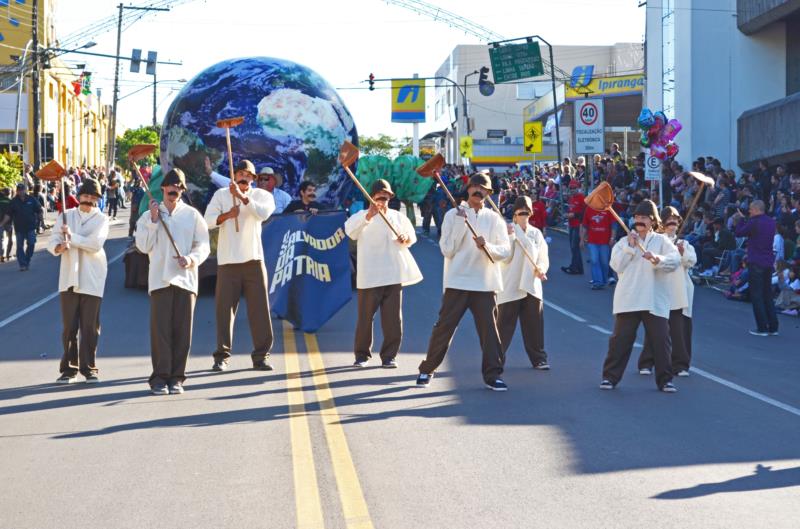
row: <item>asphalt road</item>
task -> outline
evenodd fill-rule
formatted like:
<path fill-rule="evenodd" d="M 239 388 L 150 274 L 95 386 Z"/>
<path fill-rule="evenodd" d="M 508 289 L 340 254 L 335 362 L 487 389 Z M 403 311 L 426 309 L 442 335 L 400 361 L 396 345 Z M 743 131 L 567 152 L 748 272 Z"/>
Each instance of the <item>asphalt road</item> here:
<path fill-rule="evenodd" d="M 189 379 L 183 396 L 154 397 L 146 393 L 149 370 L 148 299 L 145 292 L 124 289 L 122 260 L 111 264 L 103 307 L 99 365 L 102 385 L 57 387 L 60 323 L 58 302 L 51 300 L 24 311 L 57 290 L 57 259 L 39 251 L 29 273 L 18 273 L 15 263 L 0 265 L 0 366 L 0 449 L 5 455 L 0 482 L 0 528 L 148 528 L 176 526 L 200 528 L 410 528 L 534 527 L 551 528 L 635 528 L 665 526 L 687 528 L 796 528 L 800 517 L 800 369 L 798 320 L 781 316 L 781 336 L 759 339 L 746 333 L 753 324 L 749 305 L 725 301 L 717 291 L 698 289 L 695 300 L 695 374 L 677 381 L 678 394 L 658 393 L 651 378 L 637 375 L 633 361 L 618 389 L 608 393 L 597 388 L 611 324 L 611 291 L 590 291 L 587 277 L 565 276 L 557 267 L 568 262 L 566 237 L 553 233 L 550 280 L 546 285 L 546 344 L 553 368 L 549 373 L 532 371 L 518 341 L 511 346 L 505 378 L 511 390 L 501 395 L 483 389 L 476 334 L 469 315 L 464 319 L 441 371 L 427 390 L 413 385 L 441 299 L 441 255 L 434 243 L 424 238 L 413 248 L 426 280 L 406 290 L 404 304 L 405 336 L 397 370 L 351 368 L 355 298 L 315 335 L 304 335 L 275 320 L 274 372 L 248 371 L 250 346 L 244 311 L 239 312 L 232 372 L 210 373 L 214 334 L 213 296 L 207 292 L 198 299 Z M 124 250 L 127 223 L 118 224 L 105 248 L 111 259 Z"/>

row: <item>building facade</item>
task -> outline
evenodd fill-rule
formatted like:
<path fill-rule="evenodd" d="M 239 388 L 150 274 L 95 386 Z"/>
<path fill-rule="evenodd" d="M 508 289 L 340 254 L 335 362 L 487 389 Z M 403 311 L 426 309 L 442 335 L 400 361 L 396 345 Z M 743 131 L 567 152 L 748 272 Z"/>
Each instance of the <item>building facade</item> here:
<path fill-rule="evenodd" d="M 685 165 L 701 156 L 715 156 L 726 167 L 754 168 L 759 160 L 766 158 L 771 165 L 779 163 L 796 164 L 800 161 L 800 147 L 796 139 L 800 130 L 800 10 L 800 2 L 793 0 L 659 0 L 647 3 L 647 64 L 646 105 L 654 110 L 664 109 L 668 116 L 678 118 L 685 127 L 676 140 L 681 149 L 677 159 Z"/>
<path fill-rule="evenodd" d="M 459 45 L 453 49 L 437 71 L 436 76 L 448 78 L 459 84 L 466 95 L 467 109 L 470 125 L 469 135 L 473 137 L 473 152 L 472 165 L 498 167 L 531 162 L 533 158 L 523 150 L 523 111 L 536 100 L 543 100 L 548 96 L 552 101 L 552 84 L 549 68 L 545 68 L 545 75 L 516 83 L 496 84 L 490 97 L 479 93 L 478 83 L 479 75 L 472 74 L 484 67 L 490 67 L 489 45 Z M 572 72 L 577 68 L 592 65 L 596 76 L 641 74 L 643 67 L 642 45 L 637 43 L 622 43 L 609 46 L 553 46 L 557 83 L 562 92 Z M 440 146 L 450 163 L 462 163 L 459 153 L 459 138 L 467 134 L 464 99 L 461 92 L 449 83 L 437 81 L 435 90 L 434 125 L 441 134 Z M 537 161 L 555 160 L 557 151 L 554 140 L 545 142 L 544 151 L 535 157 Z M 561 136 L 562 151 L 567 154 L 571 148 L 571 128 L 561 123 Z M 547 46 L 541 44 L 542 58 L 549 62 Z M 552 114 L 552 102 L 549 109 Z"/>
<path fill-rule="evenodd" d="M 57 47 L 54 16 L 55 0 L 38 0 L 38 35 L 42 60 L 40 68 L 39 92 L 40 110 L 40 150 L 42 163 L 54 158 L 66 166 L 105 166 L 109 133 L 110 106 L 104 105 L 98 94 L 76 95 L 72 83 L 80 78 L 81 72 L 71 67 L 53 53 L 46 53 L 47 49 Z M 31 44 L 32 31 L 31 20 L 32 0 L 10 2 L 8 8 L 0 9 L 0 148 L 7 149 L 14 144 L 22 144 L 23 160 L 33 163 L 33 129 L 32 62 L 33 52 Z"/>

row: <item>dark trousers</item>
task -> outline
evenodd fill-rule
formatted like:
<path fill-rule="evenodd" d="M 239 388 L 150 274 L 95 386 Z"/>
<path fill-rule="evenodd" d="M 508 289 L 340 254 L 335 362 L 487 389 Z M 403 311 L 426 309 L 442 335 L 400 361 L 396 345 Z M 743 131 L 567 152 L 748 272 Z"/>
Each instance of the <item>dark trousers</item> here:
<path fill-rule="evenodd" d="M 381 316 L 381 326 L 383 337 L 383 341 L 380 351 L 380 357 L 383 362 L 393 359 L 397 356 L 402 340 L 402 286 L 398 284 L 363 289 L 358 289 L 358 316 L 355 333 L 354 346 L 355 357 L 358 362 L 371 358 L 371 351 L 373 340 L 373 321 L 376 313 L 380 308 Z"/>
<path fill-rule="evenodd" d="M 574 271 L 582 274 L 584 270 L 580 246 L 580 227 L 569 227 L 569 237 L 571 256 L 571 261 L 569 268 Z"/>
<path fill-rule="evenodd" d="M 118 199 L 115 197 L 117 196 L 113 196 L 109 198 L 109 202 L 108 215 L 110 217 L 116 217 L 118 210 Z"/>
<path fill-rule="evenodd" d="M 616 314 L 613 333 L 609 340 L 609 348 L 603 367 L 603 378 L 616 385 L 622 378 L 632 351 L 639 325 L 644 324 L 646 334 L 649 336 L 648 342 L 652 348 L 654 362 L 656 370 L 656 384 L 660 388 L 673 379 L 670 363 L 670 350 L 669 327 L 667 318 L 658 317 L 646 311 L 636 311 Z"/>
<path fill-rule="evenodd" d="M 749 292 L 758 331 L 763 332 L 778 332 L 778 322 L 772 293 L 771 278 L 773 269 L 753 264 L 749 264 Z"/>
<path fill-rule="evenodd" d="M 691 340 L 692 324 L 691 319 L 683 315 L 682 310 L 679 309 L 670 311 L 669 324 L 669 333 L 671 345 L 671 364 L 673 373 L 689 369 L 691 362 Z M 649 338 L 646 332 L 644 345 L 639 357 L 638 364 L 638 369 L 651 368 L 654 366 L 653 350 Z"/>
<path fill-rule="evenodd" d="M 150 325 L 151 341 L 151 356 L 153 371 L 149 379 L 150 385 L 180 382 L 186 380 L 185 372 L 191 345 L 193 317 L 196 295 L 192 292 L 172 285 L 168 287 L 156 290 L 150 293 L 151 303 Z"/>
<path fill-rule="evenodd" d="M 83 376 L 97 375 L 96 358 L 97 346 L 100 333 L 100 323 L 99 319 L 101 302 L 102 298 L 95 296 L 75 293 L 71 287 L 69 290 L 60 293 L 60 299 L 63 328 L 62 336 L 63 354 L 59 368 L 62 375 L 75 376 L 79 371 Z"/>
<path fill-rule="evenodd" d="M 438 319 L 433 328 L 428 347 L 426 358 L 419 366 L 419 373 L 432 373 L 442 364 L 458 325 L 468 308 L 472 314 L 479 338 L 482 353 L 482 370 L 484 382 L 493 383 L 503 373 L 503 361 L 499 333 L 497 327 L 497 307 L 494 292 L 467 291 L 447 288 L 444 293 Z"/>
<path fill-rule="evenodd" d="M 520 299 L 498 305 L 498 326 L 501 342 L 502 359 L 504 365 L 507 351 L 513 338 L 517 323 L 519 321 L 525 349 L 532 365 L 547 361 L 547 355 L 544 349 L 543 305 L 541 300 L 527 293 L 525 298 Z"/>
<path fill-rule="evenodd" d="M 424 201 L 421 208 L 422 218 L 422 228 L 425 233 L 429 233 L 431 221 L 432 217 L 438 231 L 441 229 L 441 209 L 437 201 L 432 200 L 430 201 Z"/>
<path fill-rule="evenodd" d="M 270 316 L 267 282 L 267 274 L 262 260 L 254 260 L 249 262 L 223 265 L 218 266 L 215 296 L 216 316 L 217 348 L 213 355 L 216 361 L 225 360 L 231 356 L 234 322 L 240 300 L 243 295 L 247 306 L 247 313 L 253 346 L 251 357 L 254 362 L 267 359 L 273 343 L 273 331 Z"/>
<path fill-rule="evenodd" d="M 708 246 L 703 249 L 701 255 L 701 262 L 704 269 L 708 269 L 714 266 L 716 260 L 723 255 L 723 250 L 715 247 Z M 719 269 L 722 269 L 721 265 Z"/>
<path fill-rule="evenodd" d="M 36 229 L 25 230 L 27 231 L 16 231 L 17 251 L 17 260 L 20 267 L 29 267 L 35 248 L 37 238 Z"/>

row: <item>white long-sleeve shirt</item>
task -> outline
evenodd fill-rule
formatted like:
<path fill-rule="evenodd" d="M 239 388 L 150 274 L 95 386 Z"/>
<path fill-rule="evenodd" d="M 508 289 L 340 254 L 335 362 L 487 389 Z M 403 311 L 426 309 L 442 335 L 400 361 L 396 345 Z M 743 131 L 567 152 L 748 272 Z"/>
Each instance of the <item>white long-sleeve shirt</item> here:
<path fill-rule="evenodd" d="M 173 285 L 197 294 L 198 290 L 198 267 L 210 254 L 208 227 L 202 215 L 194 208 L 179 201 L 170 215 L 164 205 L 160 204 L 161 214 L 176 244 L 181 255 L 190 260 L 190 266 L 185 269 L 179 266 L 174 250 L 164 229 L 159 221 L 152 222 L 149 211 L 142 215 L 137 223 L 135 238 L 137 248 L 142 252 L 148 254 L 149 258 L 148 291 L 150 292 Z"/>
<path fill-rule="evenodd" d="M 694 290 L 694 285 L 689 274 L 689 270 L 696 265 L 697 261 L 696 253 L 694 247 L 686 241 L 681 241 L 684 251 L 681 257 L 681 263 L 677 270 L 669 275 L 674 276 L 681 277 L 681 285 L 685 291 L 686 307 L 678 307 L 673 303 L 672 311 L 678 308 L 682 308 L 683 315 L 690 318 L 692 317 L 692 310 Z M 674 279 L 675 283 L 674 287 L 677 291 L 679 287 L 678 279 Z"/>
<path fill-rule="evenodd" d="M 351 216 L 345 223 L 345 232 L 349 237 L 357 242 L 357 289 L 364 289 L 397 284 L 408 286 L 419 282 L 424 278 L 409 249 L 417 240 L 414 228 L 407 217 L 398 211 L 389 209 L 385 215 L 398 233 L 409 236 L 410 244 L 399 244 L 394 234 L 382 219 L 377 215 L 368 221 L 366 218 L 367 210 L 363 210 Z"/>
<path fill-rule="evenodd" d="M 483 237 L 486 243 L 485 247 L 494 260 L 494 265 L 482 250 L 476 245 L 464 219 L 458 216 L 455 208 L 449 210 L 444 217 L 440 242 L 440 248 L 444 258 L 444 270 L 443 289 L 449 288 L 470 291 L 498 292 L 502 290 L 503 285 L 499 262 L 509 257 L 511 250 L 506 225 L 502 218 L 492 210 L 483 207 L 477 211 L 464 205 L 468 219 L 478 235 Z"/>
<path fill-rule="evenodd" d="M 66 210 L 66 222 L 71 232 L 70 239 L 70 248 L 65 252 L 58 254 L 61 258 L 59 273 L 59 293 L 72 288 L 75 293 L 102 297 L 107 275 L 107 260 L 103 247 L 109 232 L 109 224 L 108 217 L 95 207 L 87 214 L 76 208 Z M 58 216 L 47 246 L 48 251 L 54 255 L 56 246 L 65 241 L 61 229 L 63 224 L 62 215 Z"/>
<path fill-rule="evenodd" d="M 217 219 L 220 215 L 229 211 L 233 206 L 233 196 L 227 187 L 216 191 L 209 202 L 204 217 L 207 224 L 211 229 L 219 227 L 219 237 L 217 247 L 217 260 L 219 265 L 243 263 L 255 260 L 264 260 L 261 238 L 262 230 L 262 223 L 275 211 L 275 204 L 272 195 L 267 191 L 257 188 L 249 188 L 245 194 L 248 199 L 248 204 L 240 203 L 238 216 L 239 232 L 237 233 L 234 219 L 230 218 L 217 226 Z"/>
<path fill-rule="evenodd" d="M 614 293 L 613 304 L 613 314 L 638 311 L 647 311 L 656 316 L 668 318 L 671 304 L 668 273 L 676 269 L 680 264 L 680 253 L 666 235 L 650 231 L 642 242 L 643 247 L 661 261 L 655 266 L 648 260 L 643 258 L 643 252 L 637 247 L 629 247 L 627 236 L 616 243 L 611 252 L 610 265 L 620 276 Z"/>
<path fill-rule="evenodd" d="M 503 290 L 497 295 L 497 303 L 501 304 L 525 298 L 528 293 L 540 300 L 544 299 L 541 279 L 536 275 L 533 267 L 519 246 L 521 243 L 541 271 L 545 275 L 549 268 L 549 262 L 548 247 L 543 235 L 538 228 L 528 225 L 524 232 L 518 225 L 514 224 L 514 233 L 509 236 L 511 246 L 510 255 L 501 266 L 503 282 Z"/>

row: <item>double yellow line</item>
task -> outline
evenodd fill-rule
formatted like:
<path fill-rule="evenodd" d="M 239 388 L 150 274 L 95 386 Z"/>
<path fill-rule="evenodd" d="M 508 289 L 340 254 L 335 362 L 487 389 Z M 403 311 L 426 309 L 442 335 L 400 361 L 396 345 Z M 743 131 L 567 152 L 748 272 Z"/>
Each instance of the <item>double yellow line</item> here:
<path fill-rule="evenodd" d="M 283 321 L 283 335 L 287 382 L 287 389 L 297 521 L 297 527 L 303 529 L 324 529 L 324 520 L 308 420 L 301 378 L 300 360 L 294 331 L 289 323 Z M 366 503 L 328 380 L 316 336 L 312 334 L 304 334 L 309 366 L 322 421 L 345 522 L 348 529 L 374 529 Z"/>

